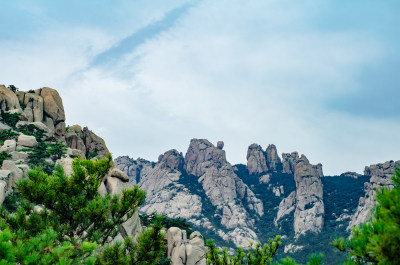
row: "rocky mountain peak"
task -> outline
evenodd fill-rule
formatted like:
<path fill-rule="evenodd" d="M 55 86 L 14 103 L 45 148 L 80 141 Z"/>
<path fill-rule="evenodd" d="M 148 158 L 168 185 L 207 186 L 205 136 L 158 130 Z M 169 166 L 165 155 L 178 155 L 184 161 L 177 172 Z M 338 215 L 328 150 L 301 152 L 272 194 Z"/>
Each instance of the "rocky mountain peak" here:
<path fill-rule="evenodd" d="M 187 173 L 197 176 L 201 176 L 205 173 L 205 169 L 212 166 L 220 167 L 222 165 L 227 162 L 226 159 L 225 151 L 220 148 L 215 147 L 212 143 L 205 139 L 192 139 L 189 146 L 188 150 L 185 156 L 184 163 L 184 167 Z M 221 143 L 219 146 L 221 147 Z"/>
<path fill-rule="evenodd" d="M 182 170 L 184 165 L 184 159 L 182 153 L 174 149 L 172 149 L 159 156 L 158 160 L 158 164 L 163 168 L 168 168 L 173 169 Z"/>
<path fill-rule="evenodd" d="M 283 170 L 282 169 L 282 163 L 280 158 L 278 154 L 276 146 L 273 144 L 269 144 L 265 152 L 266 154 L 267 165 L 269 169 L 270 170 L 275 172 Z"/>
<path fill-rule="evenodd" d="M 293 152 L 291 153 L 282 153 L 282 161 L 283 173 L 292 174 L 294 174 L 296 162 L 299 158 L 298 152 Z"/>
<path fill-rule="evenodd" d="M 250 175 L 255 174 L 260 174 L 268 171 L 267 160 L 266 154 L 263 150 L 261 146 L 255 143 L 249 146 L 247 154 L 247 167 Z"/>

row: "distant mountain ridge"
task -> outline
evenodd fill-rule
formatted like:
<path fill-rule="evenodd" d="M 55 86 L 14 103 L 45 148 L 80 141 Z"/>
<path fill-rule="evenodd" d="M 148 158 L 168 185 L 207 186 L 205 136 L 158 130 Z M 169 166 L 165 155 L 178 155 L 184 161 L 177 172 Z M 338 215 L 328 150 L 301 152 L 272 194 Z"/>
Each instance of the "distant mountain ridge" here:
<path fill-rule="evenodd" d="M 280 159 L 275 145 L 269 145 L 265 150 L 258 144 L 250 144 L 247 154 L 247 165 L 232 165 L 227 161 L 222 140 L 215 146 L 206 139 L 192 139 L 185 156 L 176 150 L 170 150 L 159 156 L 157 163 L 141 159 L 134 160 L 126 156 L 115 158 L 115 166 L 127 174 L 132 184 L 137 184 L 148 193 L 146 202 L 141 211 L 148 214 L 155 212 L 172 217 L 182 217 L 192 223 L 205 237 L 212 238 L 222 245 L 247 247 L 251 241 L 265 241 L 269 237 L 279 234 L 283 236 L 283 251 L 287 254 L 295 256 L 299 261 L 310 254 L 312 244 L 312 251 L 320 249 L 326 251 L 333 236 L 349 236 L 349 228 L 367 220 L 369 211 L 373 205 L 373 191 L 377 186 L 390 184 L 389 176 L 400 163 L 392 161 L 367 167 L 363 176 L 353 172 L 346 172 L 340 176 L 324 177 L 321 164 L 311 164 L 305 155 L 300 155 L 296 152 L 282 154 Z M 334 257 L 332 249 L 328 255 Z"/>

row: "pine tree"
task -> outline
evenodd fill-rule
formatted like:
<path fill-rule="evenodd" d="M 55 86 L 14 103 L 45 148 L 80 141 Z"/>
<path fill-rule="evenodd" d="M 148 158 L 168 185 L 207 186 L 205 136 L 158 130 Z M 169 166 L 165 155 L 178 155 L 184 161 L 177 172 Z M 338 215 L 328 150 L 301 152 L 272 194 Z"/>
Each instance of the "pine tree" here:
<path fill-rule="evenodd" d="M 377 203 L 373 211 L 373 215 L 370 221 L 354 228 L 349 239 L 339 238 L 332 243 L 339 251 L 348 252 L 348 257 L 345 264 L 400 264 L 400 171 L 396 169 L 393 179 L 394 188 L 391 190 L 386 187 L 378 189 L 376 199 Z"/>
<path fill-rule="evenodd" d="M 101 183 L 113 164 L 111 154 L 104 159 L 95 161 L 76 158 L 73 163 L 73 172 L 72 176 L 66 176 L 62 168 L 58 166 L 52 175 L 47 174 L 39 169 L 35 169 L 28 172 L 28 178 L 24 179 L 17 183 L 17 189 L 23 200 L 21 204 L 15 213 L 9 213 L 3 208 L 0 213 L 0 264 L 115 264 L 119 256 L 124 256 L 124 261 L 117 264 L 155 264 L 163 254 L 164 244 L 164 238 L 161 232 L 162 227 L 160 221 L 156 221 L 150 229 L 144 230 L 135 242 L 129 237 L 125 238 L 123 242 L 117 242 L 112 245 L 108 244 L 119 234 L 121 225 L 132 216 L 145 199 L 145 193 L 136 186 L 132 189 L 123 190 L 121 194 L 100 196 L 98 190 Z"/>

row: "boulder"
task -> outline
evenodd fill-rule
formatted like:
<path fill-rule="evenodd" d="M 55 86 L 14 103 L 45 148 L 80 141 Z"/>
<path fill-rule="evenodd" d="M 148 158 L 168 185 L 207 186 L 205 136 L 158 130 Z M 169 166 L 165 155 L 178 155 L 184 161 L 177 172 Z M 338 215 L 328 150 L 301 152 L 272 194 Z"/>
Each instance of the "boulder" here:
<path fill-rule="evenodd" d="M 108 148 L 107 148 L 104 140 L 91 131 L 86 127 L 84 127 L 82 133 L 84 144 L 86 148 L 86 152 L 85 154 L 87 158 L 91 157 L 96 154 L 99 159 L 106 157 L 106 156 L 109 152 Z"/>
<path fill-rule="evenodd" d="M 72 166 L 73 160 L 73 159 L 68 157 L 64 157 L 56 161 L 56 165 L 60 165 L 63 169 L 66 176 L 71 176 L 73 172 Z"/>
<path fill-rule="evenodd" d="M 36 138 L 34 136 L 30 136 L 22 134 L 20 134 L 18 138 L 18 140 L 17 144 L 20 146 L 32 148 L 34 147 L 38 144 Z"/>
<path fill-rule="evenodd" d="M 186 235 L 186 231 L 180 229 L 176 227 L 172 227 L 168 229 L 167 236 L 168 251 L 167 255 L 171 260 L 171 265 L 206 265 L 206 255 L 207 249 L 204 245 L 204 239 L 202 235 L 198 232 L 194 232 L 190 235 L 190 239 L 188 240 Z"/>
<path fill-rule="evenodd" d="M 9 160 L 4 160 L 2 166 L 2 170 L 7 170 L 11 172 L 8 183 L 8 187 L 14 187 L 16 182 L 24 177 L 24 173 L 21 169 L 17 167 L 13 161 Z"/>
<path fill-rule="evenodd" d="M 40 89 L 40 95 L 43 99 L 43 108 L 45 115 L 51 118 L 54 122 L 54 124 L 58 124 L 60 122 L 64 122 L 65 120 L 65 114 L 62 100 L 59 94 L 56 90 L 46 87 Z"/>
<path fill-rule="evenodd" d="M 15 151 L 11 152 L 11 154 L 12 157 L 10 158 L 14 161 L 25 161 L 28 157 L 28 153 L 26 152 L 18 151 Z"/>
<path fill-rule="evenodd" d="M 80 150 L 86 158 L 86 147 L 81 137 L 82 133 L 81 131 L 78 132 L 70 128 L 66 133 L 65 137 L 68 148 L 69 147 L 73 149 Z"/>
<path fill-rule="evenodd" d="M 223 149 L 224 145 L 224 142 L 222 141 L 218 141 L 217 144 L 217 148 L 219 149 Z"/>
<path fill-rule="evenodd" d="M 118 178 L 117 178 L 109 176 L 105 178 L 105 185 L 108 193 L 112 195 L 115 194 L 119 194 L 121 193 L 123 189 L 132 189 L 133 187 L 130 183 L 122 181 Z"/>
<path fill-rule="evenodd" d="M 65 122 L 59 122 L 55 127 L 55 137 L 58 139 L 64 138 L 66 133 L 66 126 Z"/>
<path fill-rule="evenodd" d="M 11 127 L 4 123 L 0 122 L 0 133 L 2 131 L 11 129 Z"/>
<path fill-rule="evenodd" d="M 110 171 L 109 175 L 112 177 L 117 178 L 125 182 L 128 182 L 129 180 L 128 176 L 123 172 L 119 169 L 118 168 L 114 168 Z"/>
<path fill-rule="evenodd" d="M 16 150 L 16 145 L 17 145 L 15 140 L 5 140 L 3 146 L 0 148 L 0 152 L 6 151 L 8 153 L 12 152 Z"/>
<path fill-rule="evenodd" d="M 44 130 L 46 132 L 47 136 L 51 137 L 52 136 L 54 135 L 54 131 L 53 129 L 48 127 L 47 125 L 42 122 L 29 122 L 28 125 L 30 124 L 33 125 L 39 129 Z"/>
<path fill-rule="evenodd" d="M 17 95 L 5 86 L 4 85 L 0 85 L 0 108 L 2 111 L 18 109 L 21 109 L 19 101 Z"/>

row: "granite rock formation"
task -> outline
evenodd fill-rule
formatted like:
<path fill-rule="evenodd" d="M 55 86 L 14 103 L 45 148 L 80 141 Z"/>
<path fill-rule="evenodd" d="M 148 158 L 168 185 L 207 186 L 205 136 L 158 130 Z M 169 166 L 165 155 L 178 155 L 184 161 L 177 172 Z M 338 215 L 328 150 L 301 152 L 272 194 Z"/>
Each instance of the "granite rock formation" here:
<path fill-rule="evenodd" d="M 376 164 L 365 167 L 364 175 L 371 176 L 370 181 L 364 184 L 365 196 L 359 199 L 359 204 L 356 211 L 353 216 L 352 216 L 347 229 L 350 230 L 354 226 L 358 225 L 367 221 L 371 218 L 372 214 L 371 211 L 375 204 L 375 200 L 376 190 L 386 185 L 389 189 L 393 187 L 391 178 L 394 174 L 396 168 L 400 167 L 400 161 L 386 161 L 388 162 Z"/>

